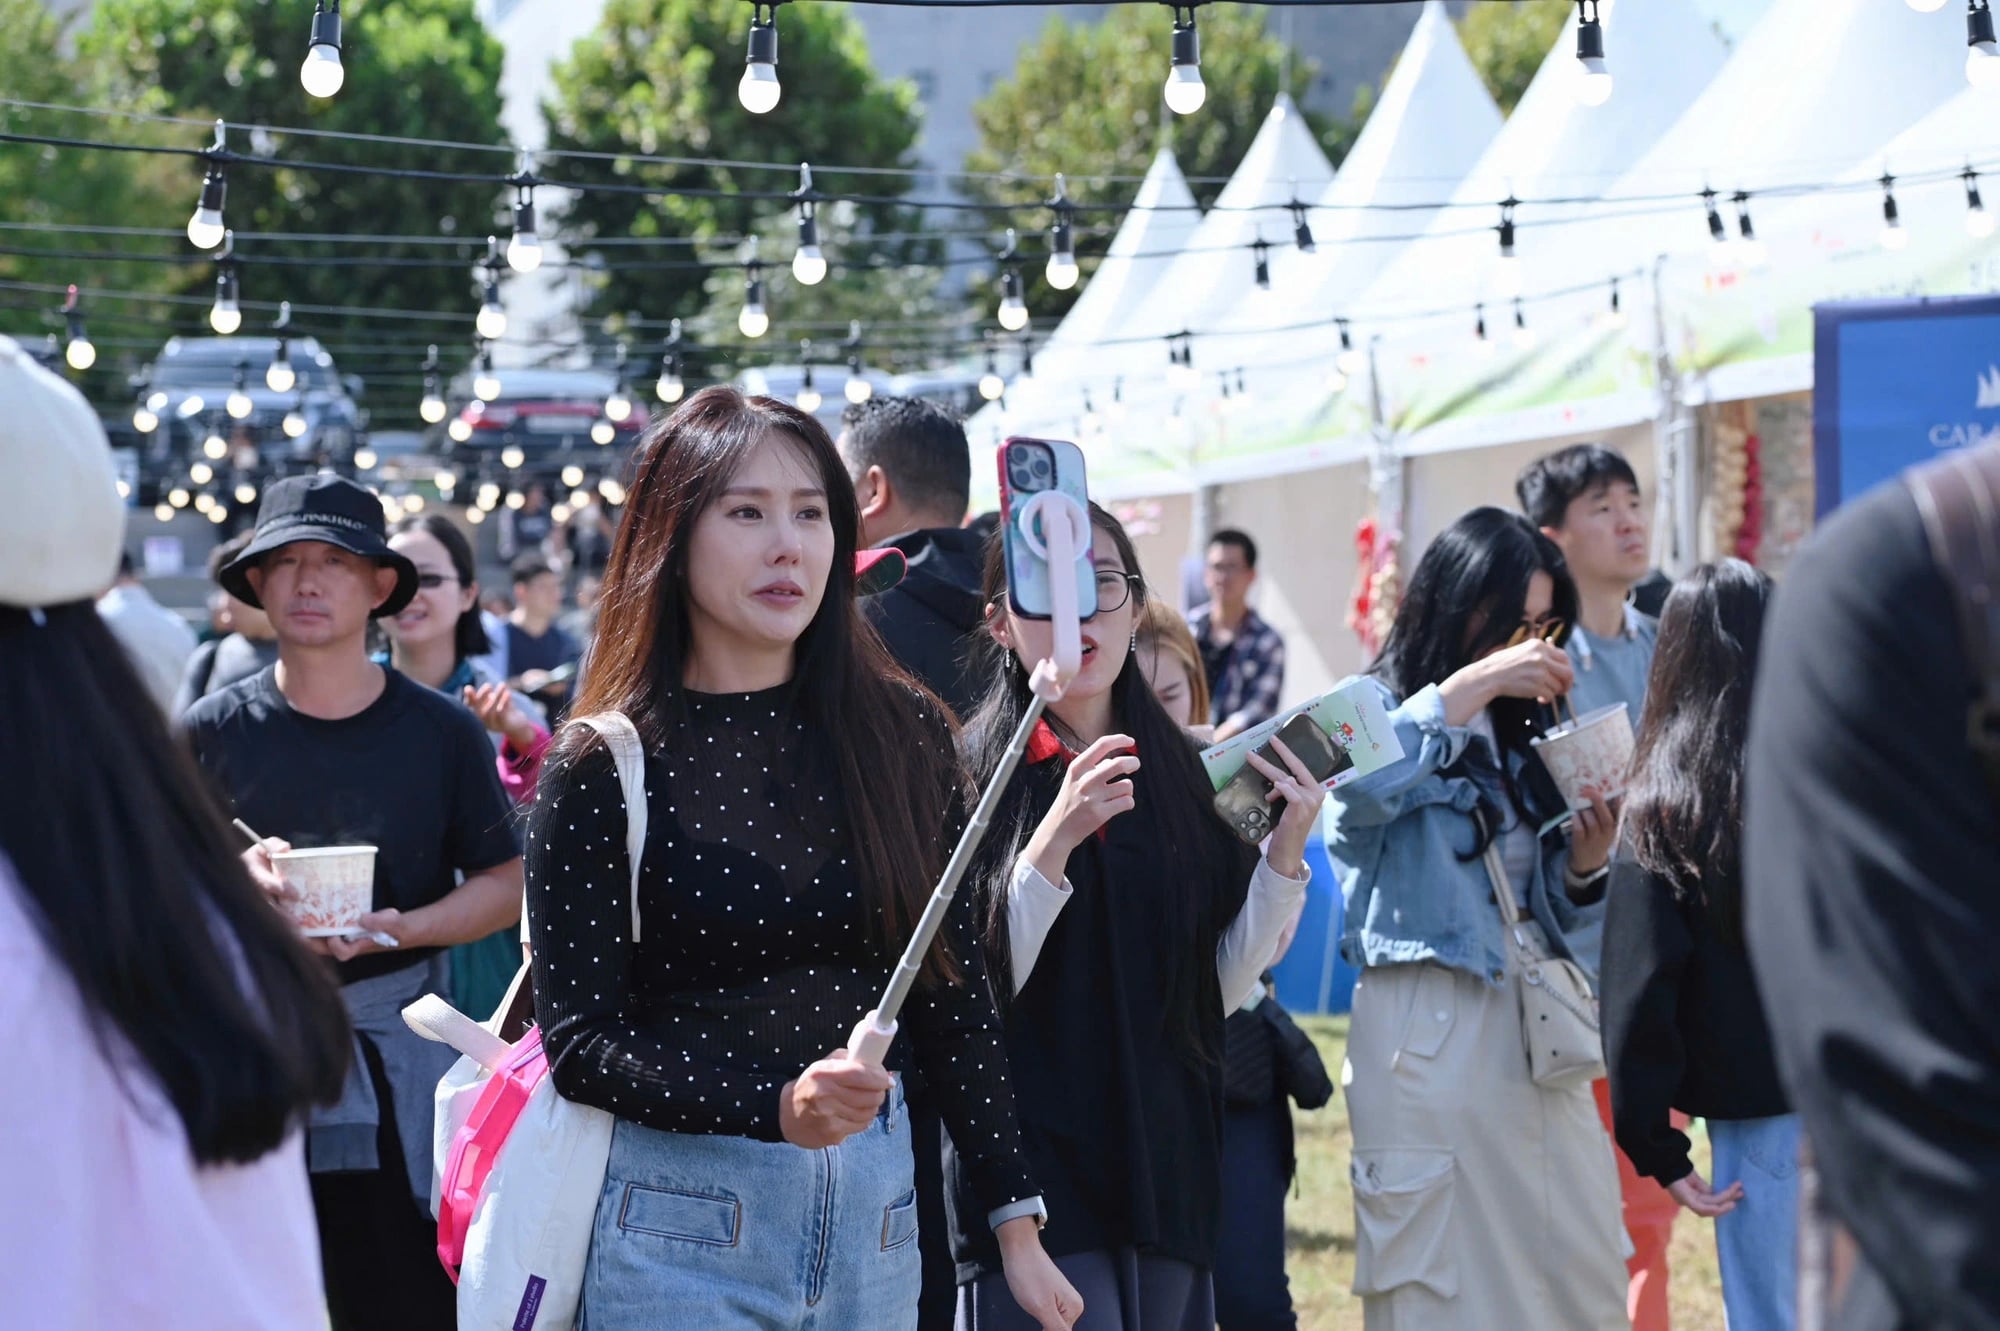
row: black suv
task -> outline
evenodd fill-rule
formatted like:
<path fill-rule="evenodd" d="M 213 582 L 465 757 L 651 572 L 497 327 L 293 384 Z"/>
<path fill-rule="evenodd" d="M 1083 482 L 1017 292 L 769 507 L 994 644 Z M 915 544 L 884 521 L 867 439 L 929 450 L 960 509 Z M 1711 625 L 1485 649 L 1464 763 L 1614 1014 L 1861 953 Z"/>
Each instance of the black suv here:
<path fill-rule="evenodd" d="M 501 391 L 492 401 L 483 401 L 470 393 L 477 375 L 466 374 L 454 387 L 468 402 L 437 438 L 436 448 L 463 476 L 497 480 L 503 476 L 553 483 L 566 468 L 578 467 L 591 474 L 609 474 L 621 466 L 646 424 L 650 410 L 659 406 L 652 383 L 627 385 L 622 391 L 630 409 L 616 422 L 605 414 L 618 380 L 607 370 L 503 369 L 492 371 Z"/>
<path fill-rule="evenodd" d="M 366 413 L 358 405 L 362 381 L 340 375 L 331 356 L 311 337 L 289 338 L 284 344 L 293 382 L 281 391 L 271 388 L 269 376 L 281 343 L 274 337 L 171 338 L 139 378 L 139 419 L 157 418 L 157 428 L 147 432 L 142 456 L 148 472 L 186 466 L 203 458 L 204 443 L 214 434 L 235 447 L 245 443 L 256 446 L 265 466 L 281 473 L 313 465 L 351 466 L 354 452 L 365 440 Z M 240 389 L 250 404 L 249 415 L 238 417 L 229 412 L 230 399 Z"/>

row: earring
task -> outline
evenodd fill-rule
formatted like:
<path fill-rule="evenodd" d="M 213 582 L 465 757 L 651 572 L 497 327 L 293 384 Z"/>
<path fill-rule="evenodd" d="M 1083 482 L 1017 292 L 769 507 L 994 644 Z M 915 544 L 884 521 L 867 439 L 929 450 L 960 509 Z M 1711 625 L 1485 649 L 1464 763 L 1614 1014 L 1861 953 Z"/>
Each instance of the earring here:
<path fill-rule="evenodd" d="M 1132 632 L 1128 647 L 1128 652 L 1136 653 L 1137 638 L 1136 629 Z"/>

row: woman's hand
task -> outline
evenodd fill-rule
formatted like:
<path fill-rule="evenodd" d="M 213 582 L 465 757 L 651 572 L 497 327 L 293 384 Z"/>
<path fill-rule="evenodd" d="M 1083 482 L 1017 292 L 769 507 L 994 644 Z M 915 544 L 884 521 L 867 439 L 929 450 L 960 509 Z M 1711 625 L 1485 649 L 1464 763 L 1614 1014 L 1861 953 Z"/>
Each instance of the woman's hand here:
<path fill-rule="evenodd" d="M 843 1047 L 809 1066 L 798 1078 L 782 1087 L 780 1101 L 780 1132 L 785 1140 L 804 1149 L 821 1149 L 834 1146 L 871 1125 L 894 1082 L 886 1071 L 851 1058 Z"/>
<path fill-rule="evenodd" d="M 242 853 L 241 860 L 254 883 L 261 889 L 274 906 L 283 907 L 284 903 L 297 899 L 297 893 L 285 883 L 272 858 L 277 853 L 289 852 L 292 848 L 289 842 L 279 838 L 272 837 L 263 839 Z"/>
<path fill-rule="evenodd" d="M 1140 759 L 1130 751 L 1134 742 L 1129 736 L 1113 734 L 1097 740 L 1071 762 L 1056 799 L 1023 850 L 1032 865 L 1051 883 L 1061 883 L 1069 854 L 1115 817 L 1134 808 L 1135 798 L 1131 777 L 1140 768 Z"/>
<path fill-rule="evenodd" d="M 1273 751 L 1283 763 L 1282 769 L 1253 751 L 1247 755 L 1247 761 L 1261 774 L 1273 782 L 1273 788 L 1267 795 L 1267 801 L 1284 801 L 1284 807 L 1266 848 L 1266 860 L 1274 871 L 1288 878 L 1297 879 L 1304 870 L 1303 853 L 1307 840 L 1317 821 L 1326 796 L 1324 785 L 1313 779 L 1309 768 L 1275 735 L 1270 742 Z"/>
<path fill-rule="evenodd" d="M 490 732 L 504 736 L 519 752 L 526 752 L 538 738 L 540 731 L 533 718 L 518 703 L 512 690 L 502 683 L 490 683 L 476 686 L 467 686 L 462 692 L 463 702 Z"/>
<path fill-rule="evenodd" d="M 1511 697 L 1547 702 L 1567 693 L 1574 683 L 1574 672 L 1566 652 L 1540 639 L 1532 639 L 1477 660 L 1455 673 L 1440 685 L 1449 725 L 1464 726 L 1499 697 Z"/>
<path fill-rule="evenodd" d="M 1712 1191 L 1706 1181 L 1696 1171 L 1669 1185 L 1667 1190 L 1680 1205 L 1700 1216 L 1714 1218 L 1730 1213 L 1745 1194 L 1740 1181 L 1719 1192 Z"/>
<path fill-rule="evenodd" d="M 1576 812 L 1570 828 L 1570 868 L 1580 878 L 1594 874 L 1608 862 L 1617 836 L 1617 816 L 1594 789 L 1581 792 L 1591 801 L 1587 807 Z"/>
<path fill-rule="evenodd" d="M 1083 1312 L 1083 1300 L 1042 1247 L 1036 1221 L 1031 1217 L 1020 1217 L 1003 1223 L 996 1231 L 1008 1287 L 1020 1308 L 1036 1321 L 1041 1331 L 1070 1331 Z"/>

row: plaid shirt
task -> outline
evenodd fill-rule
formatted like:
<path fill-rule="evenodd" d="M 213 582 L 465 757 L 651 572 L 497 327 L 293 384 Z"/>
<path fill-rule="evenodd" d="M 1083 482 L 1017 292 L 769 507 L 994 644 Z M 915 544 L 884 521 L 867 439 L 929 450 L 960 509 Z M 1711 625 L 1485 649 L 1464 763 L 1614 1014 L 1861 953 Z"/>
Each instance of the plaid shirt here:
<path fill-rule="evenodd" d="M 1224 647 L 1211 641 L 1212 603 L 1193 610 L 1188 620 L 1202 654 L 1212 696 L 1211 719 L 1218 726 L 1234 721 L 1242 729 L 1273 718 L 1279 709 L 1285 666 L 1285 648 L 1282 636 L 1251 609 L 1247 609 L 1233 641 Z"/>

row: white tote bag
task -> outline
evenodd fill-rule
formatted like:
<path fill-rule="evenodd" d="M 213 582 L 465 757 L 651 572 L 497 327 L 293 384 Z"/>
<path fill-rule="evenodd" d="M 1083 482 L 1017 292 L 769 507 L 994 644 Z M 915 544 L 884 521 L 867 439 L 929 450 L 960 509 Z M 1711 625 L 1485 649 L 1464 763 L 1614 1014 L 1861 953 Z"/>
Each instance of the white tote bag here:
<path fill-rule="evenodd" d="M 404 1010 L 405 1021 L 419 1034 L 457 1049 L 464 1055 L 440 1082 L 436 1094 L 433 1208 L 439 1219 L 439 1256 L 457 1281 L 458 1331 L 569 1331 L 578 1316 L 585 1267 L 611 1142 L 613 1115 L 560 1097 L 549 1077 L 537 1029 L 510 1046 L 497 1033 L 527 973 L 525 965 L 493 1018 L 482 1026 L 431 994 Z M 632 722 L 619 713 L 580 718 L 602 736 L 613 754 L 625 798 L 631 879 L 633 942 L 639 939 L 638 881 L 647 827 L 643 750 Z"/>

